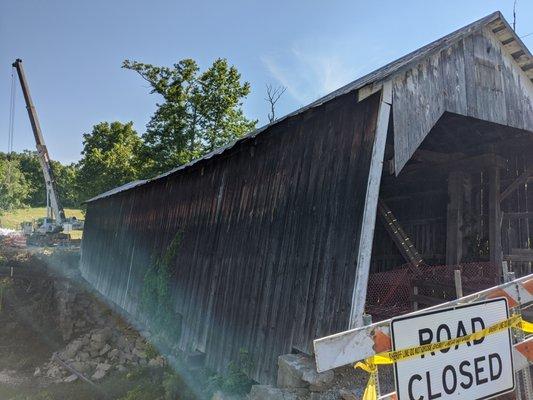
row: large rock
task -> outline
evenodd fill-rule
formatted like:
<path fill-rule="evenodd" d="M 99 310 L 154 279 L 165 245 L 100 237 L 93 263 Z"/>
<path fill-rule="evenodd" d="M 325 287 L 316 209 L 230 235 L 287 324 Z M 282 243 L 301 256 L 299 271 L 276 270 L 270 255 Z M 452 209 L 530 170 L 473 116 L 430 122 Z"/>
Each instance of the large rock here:
<path fill-rule="evenodd" d="M 80 340 L 74 340 L 74 341 L 68 344 L 65 349 L 63 353 L 64 357 L 67 359 L 73 359 L 76 355 L 78 351 L 82 348 L 83 344 L 84 343 Z"/>
<path fill-rule="evenodd" d="M 74 361 L 76 362 L 72 362 L 71 365 L 73 368 L 79 372 L 83 373 L 88 372 L 88 371 L 90 368 L 91 367 L 89 363 L 84 362 L 80 361 Z"/>
<path fill-rule="evenodd" d="M 151 367 L 156 367 L 156 368 L 165 366 L 165 359 L 161 356 L 157 356 L 157 357 L 150 360 L 149 359 L 148 365 Z"/>
<path fill-rule="evenodd" d="M 119 350 L 117 349 L 112 349 L 108 354 L 108 358 L 112 360 L 114 360 L 118 358 L 119 354 Z"/>
<path fill-rule="evenodd" d="M 141 350 L 136 347 L 135 347 L 132 352 L 135 355 L 141 359 L 146 359 L 147 357 L 147 356 L 146 352 Z"/>
<path fill-rule="evenodd" d="M 80 361 L 88 361 L 90 358 L 90 354 L 82 351 L 78 353 L 76 358 Z"/>
<path fill-rule="evenodd" d="M 46 375 L 50 378 L 57 379 L 55 378 L 59 378 L 62 376 L 61 371 L 59 367 L 54 365 L 48 370 Z"/>
<path fill-rule="evenodd" d="M 92 340 L 89 345 L 88 348 L 90 354 L 91 352 L 91 356 L 95 357 L 95 356 L 99 355 L 100 351 L 105 347 L 105 342 L 95 341 Z"/>
<path fill-rule="evenodd" d="M 276 388 L 272 386 L 268 385 L 253 385 L 249 395 L 249 400 L 296 400 L 305 399 L 309 394 L 308 390 L 302 388 L 286 389 Z"/>
<path fill-rule="evenodd" d="M 106 363 L 101 363 L 97 364 L 96 369 L 92 377 L 93 380 L 99 380 L 105 377 L 107 373 L 111 368 L 112 367 L 110 364 Z"/>
<path fill-rule="evenodd" d="M 357 396 L 356 395 L 353 391 L 346 389 L 340 389 L 339 393 L 342 399 L 345 400 L 357 400 Z"/>
<path fill-rule="evenodd" d="M 327 390 L 333 381 L 334 377 L 333 371 L 328 371 L 320 373 L 316 372 L 316 367 L 314 359 L 308 356 L 301 354 L 287 354 L 278 357 L 278 369 L 277 386 L 281 388 L 308 388 L 312 391 L 320 392 Z"/>
<path fill-rule="evenodd" d="M 74 374 L 72 374 L 70 375 L 62 381 L 64 381 L 66 383 L 70 383 L 76 381 L 78 378 L 78 376 Z"/>
<path fill-rule="evenodd" d="M 107 363 L 99 363 L 96 368 L 107 372 L 110 368 L 111 370 L 111 365 Z"/>
<path fill-rule="evenodd" d="M 93 374 L 91 378 L 94 380 L 100 380 L 104 378 L 106 374 L 106 371 L 99 369 L 97 369 L 94 374 Z"/>
<path fill-rule="evenodd" d="M 109 344 L 105 344 L 105 345 L 101 350 L 99 353 L 100 356 L 103 356 L 104 355 L 111 350 L 111 346 Z"/>
<path fill-rule="evenodd" d="M 112 334 L 112 330 L 108 328 L 104 328 L 97 331 L 92 334 L 91 339 L 92 342 L 96 342 L 102 345 L 102 347 L 104 346 L 107 341 L 111 338 Z"/>

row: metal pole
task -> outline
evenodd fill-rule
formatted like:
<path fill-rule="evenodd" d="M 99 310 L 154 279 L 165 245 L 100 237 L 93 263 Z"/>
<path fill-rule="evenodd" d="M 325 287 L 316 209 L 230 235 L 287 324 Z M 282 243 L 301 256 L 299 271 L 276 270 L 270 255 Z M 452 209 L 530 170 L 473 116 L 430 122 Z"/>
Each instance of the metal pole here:
<path fill-rule="evenodd" d="M 526 368 L 516 374 L 518 381 L 516 387 L 516 396 L 518 400 L 533 400 L 533 395 L 532 380 L 530 370 L 530 368 Z M 520 330 L 516 330 L 514 335 L 515 343 L 522 342 L 525 338 L 525 334 Z M 510 282 L 515 280 L 515 271 L 508 271 L 504 277 L 505 282 Z M 521 310 L 518 306 L 514 311 L 514 314 L 522 315 Z M 504 262 L 505 267 L 508 265 Z M 520 381 L 522 384 L 521 386 Z"/>
<path fill-rule="evenodd" d="M 378 369 L 375 374 L 376 391 L 378 399 L 380 395 L 381 395 L 379 377 L 379 374 Z M 363 322 L 364 326 L 371 325 L 372 323 L 372 316 L 369 314 L 363 314 Z"/>
<path fill-rule="evenodd" d="M 517 378 L 516 395 L 518 400 L 533 400 L 533 383 L 530 368 L 528 367 L 516 373 Z M 525 335 L 523 331 L 518 329 L 514 336 L 516 344 L 525 340 Z M 515 314 L 521 315 L 521 309 L 516 307 Z M 519 385 L 521 381 L 522 385 Z"/>

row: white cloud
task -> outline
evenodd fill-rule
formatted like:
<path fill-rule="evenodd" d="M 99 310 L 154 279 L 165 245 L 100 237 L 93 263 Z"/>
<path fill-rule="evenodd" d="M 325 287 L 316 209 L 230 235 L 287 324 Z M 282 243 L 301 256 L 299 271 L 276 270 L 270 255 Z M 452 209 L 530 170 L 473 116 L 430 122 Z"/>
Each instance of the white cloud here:
<path fill-rule="evenodd" d="M 354 80 L 372 68 L 379 67 L 376 58 L 368 57 L 365 62 L 358 61 L 352 45 L 343 45 L 330 43 L 313 47 L 298 45 L 293 45 L 290 50 L 275 54 L 263 55 L 261 60 L 274 79 L 287 88 L 287 92 L 302 105 L 307 104 L 320 97 L 329 93 Z"/>

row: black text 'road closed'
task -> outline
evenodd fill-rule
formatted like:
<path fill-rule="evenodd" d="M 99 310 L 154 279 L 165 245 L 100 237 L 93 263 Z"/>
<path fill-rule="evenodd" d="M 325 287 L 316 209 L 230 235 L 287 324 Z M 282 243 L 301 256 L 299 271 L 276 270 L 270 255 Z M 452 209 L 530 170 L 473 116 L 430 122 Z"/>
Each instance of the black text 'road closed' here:
<path fill-rule="evenodd" d="M 395 374 L 398 400 L 435 400 L 464 399 L 474 400 L 488 398 L 512 390 L 514 386 L 514 377 L 512 361 L 512 344 L 509 330 L 505 329 L 479 339 L 469 341 L 447 348 L 399 361 L 395 365 Z M 394 319 L 391 324 L 394 351 L 421 345 L 445 341 L 478 332 L 508 318 L 508 309 L 506 300 L 502 298 L 423 313 L 406 317 Z"/>

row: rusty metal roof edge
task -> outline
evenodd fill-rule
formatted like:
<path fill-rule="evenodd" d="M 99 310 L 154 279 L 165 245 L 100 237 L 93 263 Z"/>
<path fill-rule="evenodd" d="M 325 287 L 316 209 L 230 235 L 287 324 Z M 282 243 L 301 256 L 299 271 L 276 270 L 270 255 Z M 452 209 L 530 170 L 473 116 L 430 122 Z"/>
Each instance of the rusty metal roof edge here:
<path fill-rule="evenodd" d="M 341 96 L 362 88 L 370 84 L 382 81 L 394 74 L 401 72 L 440 49 L 447 47 L 484 26 L 498 19 L 502 20 L 508 28 L 509 25 L 500 11 L 496 11 L 447 35 L 428 44 L 377 69 L 318 99 L 311 103 L 251 132 L 244 136 L 201 157 L 152 178 L 130 182 L 100 194 L 84 202 L 89 203 L 118 194 L 161 179 L 226 152 L 237 144 L 254 138 L 263 132 L 287 119 L 298 115 L 308 110 L 322 105 Z M 529 49 L 521 41 L 517 42 L 529 53 Z"/>

